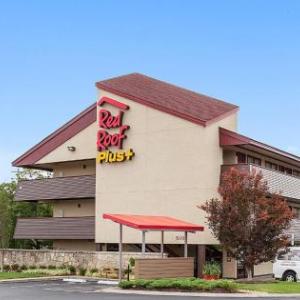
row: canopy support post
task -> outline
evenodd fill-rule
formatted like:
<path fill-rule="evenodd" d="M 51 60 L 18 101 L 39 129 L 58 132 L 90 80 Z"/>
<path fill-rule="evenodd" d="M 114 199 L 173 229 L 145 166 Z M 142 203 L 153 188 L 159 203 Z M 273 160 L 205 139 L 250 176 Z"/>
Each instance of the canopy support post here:
<path fill-rule="evenodd" d="M 164 252 L 164 232 L 162 229 L 161 234 L 161 245 L 160 250 L 162 258 L 163 258 L 164 254 L 163 256 Z"/>
<path fill-rule="evenodd" d="M 146 231 L 143 230 L 142 233 L 142 254 L 145 255 L 146 249 L 145 237 Z"/>
<path fill-rule="evenodd" d="M 184 242 L 184 257 L 188 257 L 188 246 L 187 241 L 188 233 L 189 232 L 185 231 Z"/>
<path fill-rule="evenodd" d="M 122 270 L 123 266 L 122 253 L 122 249 L 123 251 L 122 247 L 123 233 L 123 226 L 124 225 L 120 224 L 119 229 L 119 281 L 123 280 L 122 279 Z"/>

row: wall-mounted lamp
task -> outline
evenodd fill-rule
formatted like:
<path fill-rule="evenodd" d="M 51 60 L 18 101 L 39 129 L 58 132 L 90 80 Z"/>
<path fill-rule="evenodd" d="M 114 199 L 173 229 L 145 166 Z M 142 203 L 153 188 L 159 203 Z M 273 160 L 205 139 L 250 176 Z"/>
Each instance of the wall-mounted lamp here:
<path fill-rule="evenodd" d="M 67 146 L 67 148 L 70 152 L 74 152 L 76 149 L 76 147 L 74 146 Z"/>

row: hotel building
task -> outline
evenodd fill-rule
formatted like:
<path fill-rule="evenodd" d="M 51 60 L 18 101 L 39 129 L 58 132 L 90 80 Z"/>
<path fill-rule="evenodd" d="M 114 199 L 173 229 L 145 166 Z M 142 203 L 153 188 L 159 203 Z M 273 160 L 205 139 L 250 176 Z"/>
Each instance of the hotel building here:
<path fill-rule="evenodd" d="M 201 267 L 204 261 L 213 259 L 223 261 L 223 276 L 234 278 L 241 276 L 243 271 L 238 262 L 228 256 L 211 233 L 205 222 L 205 213 L 196 207 L 210 198 L 217 197 L 221 174 L 231 166 L 250 172 L 253 168 L 261 172 L 267 181 L 271 191 L 281 192 L 295 212 L 300 211 L 300 158 L 284 151 L 237 133 L 238 107 L 234 105 L 136 73 L 96 82 L 97 92 L 97 101 L 11 163 L 16 167 L 33 168 L 54 172 L 52 178 L 21 181 L 17 188 L 15 201 L 29 201 L 50 202 L 53 206 L 53 218 L 18 218 L 14 238 L 19 239 L 53 240 L 53 249 L 85 250 L 92 251 L 118 251 L 118 227 L 102 217 L 104 213 L 116 213 L 146 215 L 166 215 L 204 226 L 204 231 L 189 235 L 188 255 L 195 257 L 195 274 L 201 276 Z M 183 256 L 183 234 L 168 232 L 165 236 L 165 251 L 170 256 Z M 129 228 L 124 228 L 124 247 L 126 251 L 141 251 L 141 237 L 139 232 Z M 147 251 L 152 252 L 159 251 L 159 233 L 152 232 L 146 235 Z M 256 276 L 271 273 L 271 264 L 262 264 L 254 270 Z"/>

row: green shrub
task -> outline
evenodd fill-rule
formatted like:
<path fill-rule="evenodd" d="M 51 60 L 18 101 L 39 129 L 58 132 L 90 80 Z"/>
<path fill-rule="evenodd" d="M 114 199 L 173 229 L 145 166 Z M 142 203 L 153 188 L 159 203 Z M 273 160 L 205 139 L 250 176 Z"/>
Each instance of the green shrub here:
<path fill-rule="evenodd" d="M 20 268 L 21 271 L 24 271 L 28 269 L 29 268 L 25 265 L 22 265 Z"/>
<path fill-rule="evenodd" d="M 119 287 L 121 287 L 123 289 L 130 289 L 134 287 L 134 282 L 132 281 L 124 281 L 126 280 L 122 281 L 119 283 Z"/>
<path fill-rule="evenodd" d="M 10 270 L 14 272 L 20 271 L 20 268 L 18 264 L 12 264 Z"/>
<path fill-rule="evenodd" d="M 64 264 L 58 267 L 56 268 L 61 269 L 68 269 L 68 265 Z"/>
<path fill-rule="evenodd" d="M 79 270 L 79 275 L 81 276 L 85 276 L 87 271 L 87 269 L 85 268 L 80 267 Z"/>
<path fill-rule="evenodd" d="M 96 268 L 92 268 L 90 271 L 91 274 L 97 273 L 100 271 Z"/>
<path fill-rule="evenodd" d="M 203 274 L 208 275 L 216 275 L 220 276 L 221 274 L 221 265 L 219 263 L 215 262 L 209 262 L 205 263 L 205 264 L 203 268 Z"/>
<path fill-rule="evenodd" d="M 73 266 L 68 266 L 67 270 L 68 269 L 70 273 L 70 275 L 75 275 L 76 273 L 76 268 Z"/>
<path fill-rule="evenodd" d="M 58 268 L 54 265 L 49 265 L 48 268 L 50 270 L 54 270 Z"/>
<path fill-rule="evenodd" d="M 45 270 L 43 269 L 47 269 L 47 266 L 43 265 L 40 265 L 39 268 L 40 269 Z"/>
<path fill-rule="evenodd" d="M 233 292 L 237 290 L 237 285 L 233 282 L 228 280 L 224 280 L 206 281 L 201 279 L 192 278 L 188 278 L 184 279 L 166 279 L 144 280 L 120 281 L 119 286 L 124 289 L 154 289 L 158 290 L 171 289 L 185 290 L 192 291 L 199 291 L 203 292 L 208 291 L 217 291 L 221 290 L 229 292 Z"/>
<path fill-rule="evenodd" d="M 27 268 L 33 270 L 37 269 L 38 268 L 34 265 L 31 265 Z"/>
<path fill-rule="evenodd" d="M 129 265 L 132 267 L 136 266 L 135 265 L 135 258 L 131 257 L 130 257 L 129 261 Z"/>
<path fill-rule="evenodd" d="M 10 270 L 10 266 L 8 265 L 3 265 L 3 271 L 5 272 L 9 272 Z"/>

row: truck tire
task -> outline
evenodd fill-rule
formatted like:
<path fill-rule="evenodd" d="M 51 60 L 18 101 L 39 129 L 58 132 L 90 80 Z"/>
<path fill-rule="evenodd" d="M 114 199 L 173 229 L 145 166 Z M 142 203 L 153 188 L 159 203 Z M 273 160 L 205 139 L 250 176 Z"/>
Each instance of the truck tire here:
<path fill-rule="evenodd" d="M 282 279 L 285 281 L 294 282 L 298 281 L 297 280 L 297 277 L 295 272 L 293 271 L 286 271 L 283 275 Z"/>

